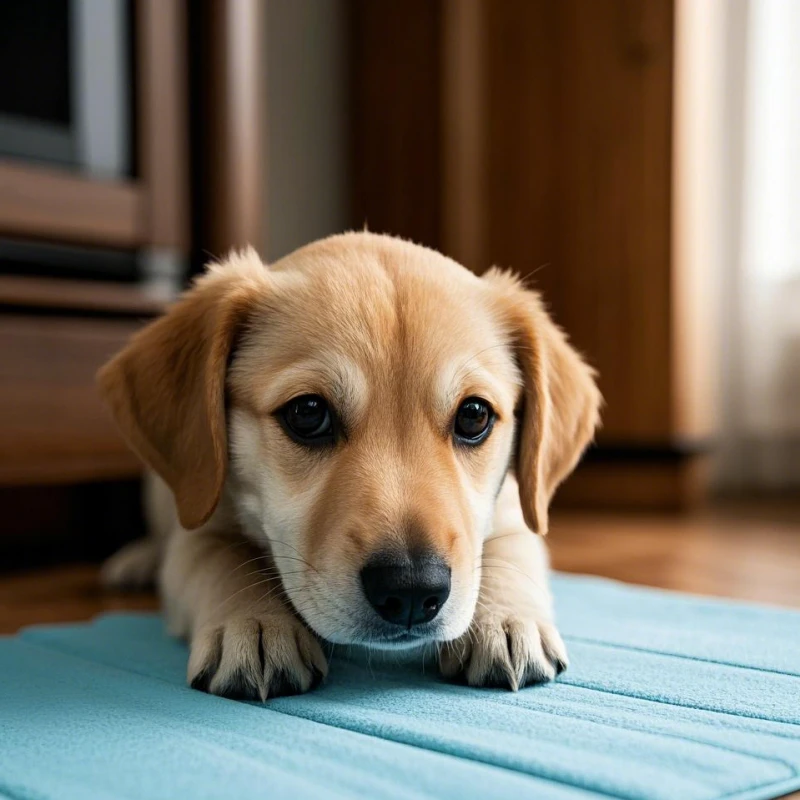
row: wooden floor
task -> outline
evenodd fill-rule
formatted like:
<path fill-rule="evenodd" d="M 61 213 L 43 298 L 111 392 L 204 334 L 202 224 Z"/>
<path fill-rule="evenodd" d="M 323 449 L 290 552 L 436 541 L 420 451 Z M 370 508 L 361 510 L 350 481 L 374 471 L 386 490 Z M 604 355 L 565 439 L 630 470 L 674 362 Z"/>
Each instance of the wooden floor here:
<path fill-rule="evenodd" d="M 709 595 L 733 597 L 800 608 L 800 506 L 772 504 L 729 506 L 688 516 L 625 515 L 556 513 L 548 539 L 555 568 L 566 571 L 602 575 L 624 581 Z M 0 633 L 12 633 L 25 625 L 87 619 L 102 611 L 120 609 L 154 609 L 158 604 L 152 595 L 124 595 L 104 593 L 97 583 L 97 568 L 90 565 L 77 565 L 42 571 L 0 576 Z"/>
<path fill-rule="evenodd" d="M 734 504 L 688 516 L 601 516 L 596 514 L 562 515 L 556 518 L 548 537 L 554 567 L 563 571 L 596 574 L 624 581 L 701 594 L 736 598 L 800 608 L 800 504 Z"/>

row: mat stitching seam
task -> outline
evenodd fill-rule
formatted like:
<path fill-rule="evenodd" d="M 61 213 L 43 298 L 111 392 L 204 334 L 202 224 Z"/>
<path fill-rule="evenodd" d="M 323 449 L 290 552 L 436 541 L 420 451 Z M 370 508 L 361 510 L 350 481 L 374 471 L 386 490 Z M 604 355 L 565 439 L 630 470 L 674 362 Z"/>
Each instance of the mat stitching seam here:
<path fill-rule="evenodd" d="M 734 669 L 740 669 L 779 675 L 800 679 L 800 674 L 780 670 L 748 665 L 738 664 L 721 660 L 646 648 L 632 645 L 604 642 L 595 638 L 564 634 L 563 638 L 567 641 L 574 641 L 591 644 L 612 649 L 627 650 L 658 655 L 666 657 L 730 667 Z"/>

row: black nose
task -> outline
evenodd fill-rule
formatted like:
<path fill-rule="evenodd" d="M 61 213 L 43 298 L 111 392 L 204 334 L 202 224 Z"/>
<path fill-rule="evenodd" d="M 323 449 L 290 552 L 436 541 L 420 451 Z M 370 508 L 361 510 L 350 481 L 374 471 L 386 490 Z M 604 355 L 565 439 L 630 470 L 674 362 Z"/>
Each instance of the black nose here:
<path fill-rule="evenodd" d="M 371 560 L 361 571 L 361 579 L 365 595 L 376 612 L 388 623 L 409 627 L 431 621 L 439 612 L 450 594 L 450 568 L 439 556 L 426 555 L 422 557 L 401 559 L 380 557 Z"/>

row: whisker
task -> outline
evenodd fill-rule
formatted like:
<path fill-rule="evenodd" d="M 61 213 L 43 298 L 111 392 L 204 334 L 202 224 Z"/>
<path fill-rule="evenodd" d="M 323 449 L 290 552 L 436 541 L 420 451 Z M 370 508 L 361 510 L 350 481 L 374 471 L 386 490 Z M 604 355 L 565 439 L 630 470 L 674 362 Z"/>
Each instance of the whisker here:
<path fill-rule="evenodd" d="M 254 588 L 258 586 L 271 581 L 271 577 L 251 584 L 248 584 L 240 588 L 217 605 L 208 616 L 212 618 L 229 602 L 234 598 L 243 592 Z"/>
<path fill-rule="evenodd" d="M 296 547 L 282 540 L 274 539 L 270 538 L 270 544 L 279 544 L 285 547 L 289 548 L 294 551 L 299 559 L 316 572 L 319 572 L 314 565 L 309 562 L 303 555 L 301 551 Z M 283 557 L 289 557 L 287 556 L 280 556 Z"/>
<path fill-rule="evenodd" d="M 265 557 L 262 553 L 239 564 L 227 573 L 222 579 L 222 581 L 226 581 L 240 569 L 245 566 L 261 559 Z M 242 543 L 235 543 L 225 548 L 225 553 L 234 547 Z"/>
<path fill-rule="evenodd" d="M 504 569 L 515 572 L 529 580 L 534 587 L 539 590 L 544 591 L 546 590 L 546 585 L 538 581 L 532 576 L 520 569 L 512 565 L 506 564 L 484 564 L 485 569 Z"/>

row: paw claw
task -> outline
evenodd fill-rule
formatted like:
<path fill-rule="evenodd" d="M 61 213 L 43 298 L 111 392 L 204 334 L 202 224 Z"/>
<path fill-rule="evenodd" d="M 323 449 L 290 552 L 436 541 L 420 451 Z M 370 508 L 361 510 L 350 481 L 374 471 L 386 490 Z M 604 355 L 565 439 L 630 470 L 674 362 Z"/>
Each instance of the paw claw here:
<path fill-rule="evenodd" d="M 265 702 L 269 698 L 305 692 L 318 685 L 327 673 L 327 664 L 318 640 L 297 619 L 283 615 L 268 615 L 262 618 L 235 619 L 218 626 L 199 630 L 193 638 L 188 670 L 189 685 L 193 688 L 221 696 Z"/>
<path fill-rule="evenodd" d="M 563 643 L 554 626 L 548 623 L 537 624 L 534 620 L 503 616 L 485 616 L 475 619 L 469 632 L 456 641 L 444 645 L 440 653 L 440 669 L 445 678 L 463 678 L 470 686 L 490 686 L 507 688 L 515 692 L 528 685 L 550 681 L 566 668 L 566 653 Z"/>
<path fill-rule="evenodd" d="M 196 690 L 207 693 L 209 692 L 210 681 L 214 674 L 209 670 L 204 670 L 193 677 L 190 681 L 190 688 Z"/>

